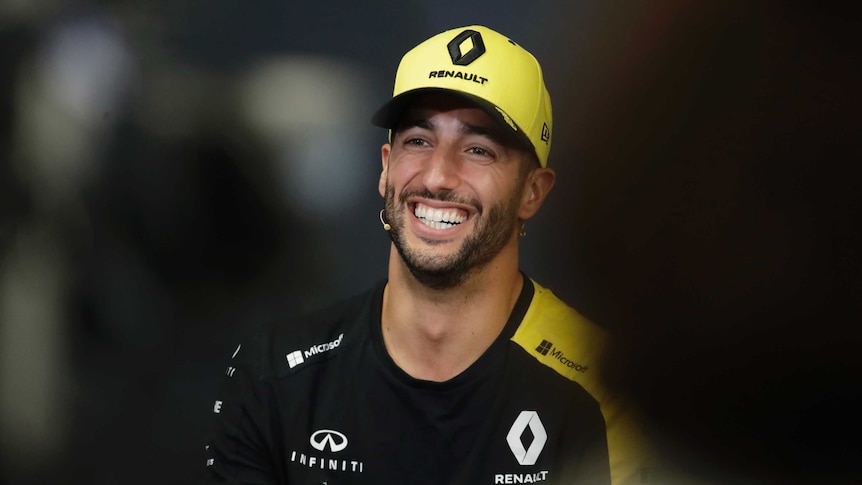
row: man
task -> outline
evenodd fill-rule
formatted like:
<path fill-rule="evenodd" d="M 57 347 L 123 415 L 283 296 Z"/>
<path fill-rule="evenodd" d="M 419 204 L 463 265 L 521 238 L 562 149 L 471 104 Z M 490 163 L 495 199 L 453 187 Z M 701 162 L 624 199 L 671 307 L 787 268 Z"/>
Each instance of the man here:
<path fill-rule="evenodd" d="M 385 202 L 379 219 L 393 239 L 387 280 L 365 294 L 294 322 L 281 322 L 258 329 L 237 348 L 226 373 L 224 390 L 215 404 L 215 431 L 208 446 L 207 469 L 211 482 L 250 483 L 405 484 L 590 483 L 620 483 L 633 477 L 640 463 L 620 443 L 636 444 L 620 424 L 619 408 L 604 394 L 596 375 L 604 342 L 602 332 L 518 270 L 518 246 L 525 222 L 537 213 L 553 185 L 555 174 L 547 165 L 551 136 L 551 105 L 539 64 L 531 54 L 499 33 L 479 25 L 440 33 L 405 54 L 398 68 L 393 98 L 372 117 L 375 124 L 390 129 L 390 142 L 383 145 L 379 191 Z"/>

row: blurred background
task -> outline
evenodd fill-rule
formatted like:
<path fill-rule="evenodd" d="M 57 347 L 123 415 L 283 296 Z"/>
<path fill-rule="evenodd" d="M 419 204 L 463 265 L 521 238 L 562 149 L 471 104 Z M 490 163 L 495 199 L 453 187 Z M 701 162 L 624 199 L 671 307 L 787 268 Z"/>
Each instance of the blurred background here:
<path fill-rule="evenodd" d="M 860 263 L 862 200 L 859 178 L 862 65 L 856 32 L 860 19 L 849 3 L 706 1 L 437 1 L 297 2 L 4 0 L 0 5 L 0 482 L 14 484 L 174 484 L 199 482 L 204 468 L 203 444 L 224 365 L 244 330 L 258 321 L 302 313 L 363 290 L 385 276 L 389 240 L 377 221 L 379 150 L 387 135 L 367 122 L 373 110 L 389 96 L 395 69 L 403 52 L 438 31 L 474 23 L 489 25 L 527 48 L 542 61 L 556 114 L 551 164 L 559 173 L 555 190 L 523 240 L 523 270 L 620 338 L 608 379 L 639 402 L 668 465 L 644 483 L 860 483 L 862 268 Z"/>

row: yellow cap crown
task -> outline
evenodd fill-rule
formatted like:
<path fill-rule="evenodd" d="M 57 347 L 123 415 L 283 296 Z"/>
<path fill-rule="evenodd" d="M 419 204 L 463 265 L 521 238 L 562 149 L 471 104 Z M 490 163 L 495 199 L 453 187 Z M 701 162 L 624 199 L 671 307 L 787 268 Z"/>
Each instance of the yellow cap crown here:
<path fill-rule="evenodd" d="M 392 99 L 381 107 L 371 119 L 374 124 L 391 129 L 395 127 L 402 111 L 413 94 L 429 90 L 446 90 L 467 96 L 532 144 L 541 166 L 547 166 L 551 140 L 552 114 L 550 98 L 544 82 L 541 67 L 533 55 L 503 35 L 486 27 L 474 25 L 450 30 L 436 35 L 418 45 L 403 56 L 397 70 Z"/>

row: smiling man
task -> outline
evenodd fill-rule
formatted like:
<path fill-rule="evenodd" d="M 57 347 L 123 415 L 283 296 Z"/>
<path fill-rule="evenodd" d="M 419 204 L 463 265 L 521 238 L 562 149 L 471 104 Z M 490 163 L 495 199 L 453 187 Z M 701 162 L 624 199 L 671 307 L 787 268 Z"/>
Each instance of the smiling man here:
<path fill-rule="evenodd" d="M 440 33 L 406 53 L 398 67 L 393 97 L 376 112 L 371 121 L 391 131 L 383 147 L 379 191 L 385 202 L 379 219 L 392 238 L 388 277 L 368 292 L 312 315 L 255 329 L 234 351 L 214 410 L 214 432 L 208 446 L 207 475 L 212 483 L 465 484 L 532 483 L 567 484 L 647 483 L 633 421 L 601 385 L 599 373 L 606 340 L 602 331 L 519 270 L 518 252 L 525 222 L 537 214 L 554 183 L 554 171 L 547 167 L 552 121 L 550 100 L 537 59 L 510 39 L 483 26 L 471 26 Z"/>
<path fill-rule="evenodd" d="M 422 379 L 445 381 L 455 376 L 479 358 L 499 336 L 521 292 L 525 281 L 518 268 L 518 247 L 519 227 L 535 214 L 553 184 L 554 173 L 542 167 L 531 149 L 517 139 L 515 132 L 507 133 L 492 116 L 465 95 L 435 92 L 428 94 L 421 88 L 406 94 L 412 98 L 403 112 L 389 115 L 398 120 L 393 126 L 392 142 L 382 147 L 383 168 L 379 190 L 385 198 L 385 211 L 393 243 L 390 257 L 389 282 L 384 292 L 382 320 L 384 341 L 390 354 L 407 373 Z"/>
<path fill-rule="evenodd" d="M 416 98 L 395 127 L 392 144 L 385 144 L 382 150 L 383 170 L 380 180 L 380 190 L 385 199 L 386 213 L 390 219 L 393 243 L 393 263 L 403 262 L 414 277 L 426 286 L 441 290 L 459 286 L 496 258 L 517 263 L 517 224 L 533 215 L 552 186 L 555 175 L 548 168 L 540 168 L 538 160 L 515 140 L 515 134 L 502 131 L 495 120 L 469 100 L 449 94 L 426 94 L 420 97 L 413 93 Z M 406 184 L 396 194 L 395 183 Z M 529 198 L 523 206 L 521 200 L 525 193 Z"/>

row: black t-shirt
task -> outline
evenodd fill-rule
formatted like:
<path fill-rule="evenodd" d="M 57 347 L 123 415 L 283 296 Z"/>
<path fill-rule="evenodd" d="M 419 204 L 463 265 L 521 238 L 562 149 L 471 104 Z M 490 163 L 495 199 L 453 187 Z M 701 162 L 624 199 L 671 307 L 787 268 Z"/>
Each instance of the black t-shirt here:
<path fill-rule="evenodd" d="M 608 484 L 610 479 L 605 423 L 598 402 L 579 384 L 542 362 L 512 340 L 532 303 L 536 289 L 525 276 L 524 288 L 502 334 L 473 365 L 447 382 L 422 381 L 409 376 L 392 361 L 383 344 L 380 315 L 384 283 L 366 293 L 303 319 L 266 325 L 251 333 L 238 347 L 226 369 L 222 391 L 214 405 L 214 431 L 207 447 L 207 483 L 352 484 L 507 484 L 511 483 Z"/>

